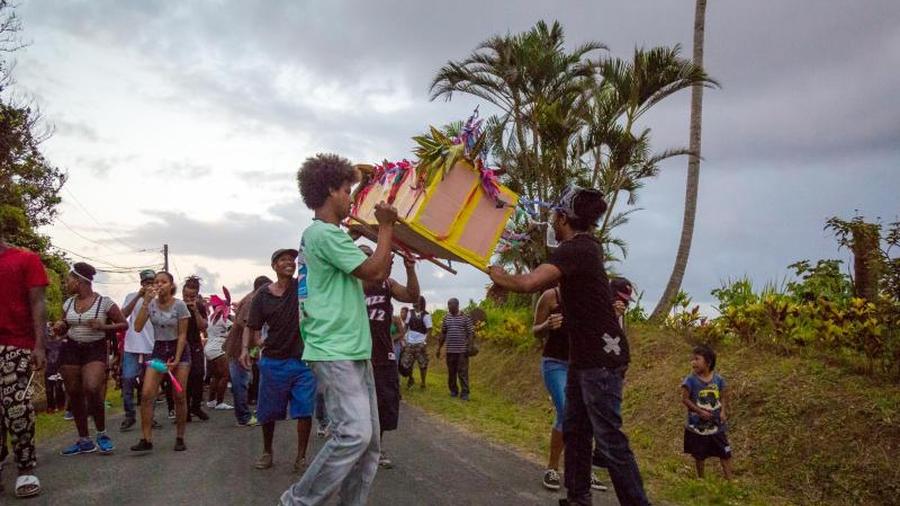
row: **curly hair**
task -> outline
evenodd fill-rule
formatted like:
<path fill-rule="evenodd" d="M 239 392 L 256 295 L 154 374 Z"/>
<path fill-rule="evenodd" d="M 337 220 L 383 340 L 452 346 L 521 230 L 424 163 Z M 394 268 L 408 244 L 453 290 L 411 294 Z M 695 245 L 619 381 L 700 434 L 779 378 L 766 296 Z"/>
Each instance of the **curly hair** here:
<path fill-rule="evenodd" d="M 313 157 L 307 158 L 298 171 L 297 178 L 300 193 L 306 206 L 311 209 L 317 209 L 323 206 L 332 191 L 339 189 L 347 182 L 356 183 L 359 178 L 358 172 L 347 159 L 335 154 L 319 153 Z"/>

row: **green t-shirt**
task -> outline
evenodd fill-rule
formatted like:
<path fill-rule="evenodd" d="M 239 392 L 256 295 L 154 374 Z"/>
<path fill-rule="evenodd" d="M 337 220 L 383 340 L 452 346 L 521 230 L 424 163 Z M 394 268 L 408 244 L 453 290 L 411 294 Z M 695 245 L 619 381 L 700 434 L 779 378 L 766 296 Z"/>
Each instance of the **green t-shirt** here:
<path fill-rule="evenodd" d="M 305 279 L 300 280 L 301 332 L 305 344 L 303 359 L 309 361 L 366 360 L 371 358 L 371 336 L 364 294 L 361 281 L 350 274 L 368 258 L 347 234 L 335 225 L 317 220 L 303 232 L 298 260 L 300 276 L 305 272 Z"/>

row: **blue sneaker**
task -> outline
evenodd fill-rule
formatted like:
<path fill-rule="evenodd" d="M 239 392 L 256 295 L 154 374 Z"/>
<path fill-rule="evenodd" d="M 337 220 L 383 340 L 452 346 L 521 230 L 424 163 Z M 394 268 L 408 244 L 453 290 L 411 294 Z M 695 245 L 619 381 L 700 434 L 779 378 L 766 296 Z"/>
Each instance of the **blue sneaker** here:
<path fill-rule="evenodd" d="M 64 456 L 72 456 L 82 454 L 97 452 L 97 447 L 94 442 L 89 439 L 86 440 L 79 440 L 72 445 L 62 450 L 60 454 Z"/>
<path fill-rule="evenodd" d="M 105 433 L 99 433 L 96 438 L 96 444 L 101 454 L 111 454 L 115 447 L 110 437 Z"/>

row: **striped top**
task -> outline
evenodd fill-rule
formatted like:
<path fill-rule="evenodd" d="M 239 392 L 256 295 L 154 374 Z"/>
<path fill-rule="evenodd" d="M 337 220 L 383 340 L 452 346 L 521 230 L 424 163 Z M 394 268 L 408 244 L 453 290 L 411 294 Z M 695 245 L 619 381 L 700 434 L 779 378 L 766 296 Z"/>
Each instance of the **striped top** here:
<path fill-rule="evenodd" d="M 89 308 L 82 313 L 76 312 L 75 297 L 71 297 L 64 303 L 64 319 L 68 326 L 68 339 L 83 343 L 99 341 L 106 337 L 106 332 L 103 330 L 92 330 L 89 325 L 91 320 L 97 319 L 104 323 L 108 321 L 108 313 L 110 309 L 114 304 L 110 298 L 95 294 L 95 299 Z"/>
<path fill-rule="evenodd" d="M 445 338 L 446 353 L 466 353 L 467 351 L 469 337 L 474 335 L 474 328 L 473 323 L 470 317 L 462 313 L 454 316 L 448 312 L 444 317 L 442 325 L 442 333 Z"/>

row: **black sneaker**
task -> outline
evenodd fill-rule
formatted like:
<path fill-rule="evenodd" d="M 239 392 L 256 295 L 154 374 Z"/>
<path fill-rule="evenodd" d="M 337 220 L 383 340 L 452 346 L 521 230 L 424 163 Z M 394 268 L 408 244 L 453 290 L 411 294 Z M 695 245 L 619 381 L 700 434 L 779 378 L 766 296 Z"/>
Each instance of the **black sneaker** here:
<path fill-rule="evenodd" d="M 561 487 L 561 482 L 559 472 L 553 469 L 548 469 L 545 473 L 543 479 L 543 486 L 549 490 L 559 490 Z"/>
<path fill-rule="evenodd" d="M 160 429 L 162 428 L 161 424 L 160 424 L 154 419 L 152 422 L 151 427 L 152 425 L 152 429 Z"/>
<path fill-rule="evenodd" d="M 144 439 L 141 439 L 138 444 L 131 447 L 131 451 L 138 452 L 148 452 L 153 450 L 153 444 Z"/>
<path fill-rule="evenodd" d="M 209 416 L 199 407 L 194 410 L 190 411 L 189 416 L 191 415 L 196 416 L 199 420 L 204 421 L 209 421 Z"/>
<path fill-rule="evenodd" d="M 601 482 L 596 476 L 592 474 L 591 477 L 591 489 L 598 491 L 604 491 L 602 492 L 608 491 L 608 487 Z"/>
<path fill-rule="evenodd" d="M 125 432 L 131 430 L 136 423 L 135 419 L 130 417 L 126 417 L 122 422 L 120 426 L 120 432 Z"/>
<path fill-rule="evenodd" d="M 174 451 L 180 452 L 181 451 L 185 451 L 187 448 L 184 442 L 184 438 L 176 438 L 176 442 L 174 447 Z"/>
<path fill-rule="evenodd" d="M 171 420 L 175 420 L 176 418 L 176 413 L 174 409 L 170 409 L 169 411 L 168 409 L 168 418 Z"/>

